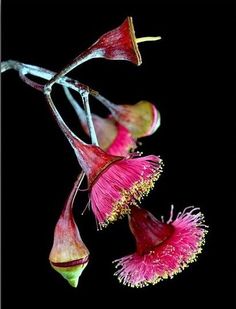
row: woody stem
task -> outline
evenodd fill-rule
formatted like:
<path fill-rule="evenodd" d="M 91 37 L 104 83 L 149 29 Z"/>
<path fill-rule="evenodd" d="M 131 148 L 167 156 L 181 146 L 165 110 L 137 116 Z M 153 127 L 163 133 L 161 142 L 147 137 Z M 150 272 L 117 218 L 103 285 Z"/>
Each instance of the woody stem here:
<path fill-rule="evenodd" d="M 44 68 L 19 62 L 14 60 L 7 60 L 9 61 L 5 61 L 1 62 L 1 73 L 2 73 L 10 69 L 13 69 L 19 72 L 20 78 L 26 83 L 37 90 L 43 92 L 44 86 L 46 85 L 37 83 L 29 79 L 29 78 L 25 76 L 29 74 L 31 75 L 42 78 L 48 80 L 49 80 L 55 76 L 56 74 L 55 72 L 48 70 Z M 63 77 L 59 79 L 58 78 L 57 83 L 63 86 L 74 90 L 80 93 L 86 90 L 90 91 L 89 87 L 88 86 L 70 78 L 66 77 Z"/>

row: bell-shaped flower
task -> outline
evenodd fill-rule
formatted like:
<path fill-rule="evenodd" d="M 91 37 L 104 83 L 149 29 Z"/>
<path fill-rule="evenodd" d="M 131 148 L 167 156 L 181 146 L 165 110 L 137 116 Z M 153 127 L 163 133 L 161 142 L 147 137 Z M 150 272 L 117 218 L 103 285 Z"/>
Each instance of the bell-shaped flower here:
<path fill-rule="evenodd" d="M 117 156 L 111 155 L 104 151 L 98 146 L 86 144 L 73 134 L 73 139 L 70 140 L 80 165 L 87 177 L 89 186 L 89 192 L 91 203 L 91 208 L 98 222 L 100 227 L 105 227 L 108 223 L 113 222 L 122 217 L 130 211 L 129 206 L 136 201 L 140 201 L 143 196 L 147 195 L 154 186 L 155 181 L 158 179 L 162 170 L 162 161 L 158 156 L 152 155 L 137 158 Z"/>
<path fill-rule="evenodd" d="M 74 67 L 84 62 L 94 58 L 103 58 L 111 60 L 124 60 L 129 61 L 139 66 L 143 62 L 139 51 L 138 44 L 143 42 L 160 40 L 162 38 L 160 36 L 154 37 L 147 36 L 149 37 L 136 38 L 134 28 L 133 21 L 132 17 L 127 17 L 121 25 L 114 29 L 104 34 L 93 44 L 87 49 L 83 52 L 77 57 L 75 59 L 69 67 Z"/>
<path fill-rule="evenodd" d="M 158 220 L 149 212 L 144 209 L 133 206 L 129 218 L 129 227 L 136 240 L 136 252 L 115 261 L 116 265 L 118 269 L 115 274 L 123 284 L 133 287 L 143 287 L 153 283 L 153 285 L 164 279 L 171 278 L 176 274 L 182 271 L 189 263 L 194 262 L 201 251 L 201 247 L 204 243 L 204 239 L 206 232 L 206 227 L 203 223 L 205 217 L 199 212 L 197 208 L 189 207 L 184 210 L 183 213 L 179 213 L 175 220 L 172 219 L 173 215 L 173 207 L 172 209 L 170 219 L 165 223 Z"/>

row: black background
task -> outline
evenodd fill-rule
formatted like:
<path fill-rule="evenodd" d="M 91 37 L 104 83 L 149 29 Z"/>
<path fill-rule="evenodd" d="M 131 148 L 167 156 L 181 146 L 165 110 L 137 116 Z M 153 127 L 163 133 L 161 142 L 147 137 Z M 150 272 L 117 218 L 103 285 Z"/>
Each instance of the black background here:
<path fill-rule="evenodd" d="M 120 285 L 113 275 L 112 260 L 131 253 L 135 247 L 125 219 L 101 232 L 97 232 L 93 215 L 88 211 L 82 218 L 80 214 L 86 203 L 86 193 L 80 193 L 76 201 L 75 216 L 83 239 L 91 253 L 90 263 L 82 274 L 77 290 L 71 287 L 49 266 L 48 257 L 52 244 L 54 227 L 67 196 L 79 170 L 75 157 L 69 145 L 52 118 L 42 94 L 24 84 L 14 71 L 2 74 L 2 127 L 3 151 L 2 162 L 3 174 L 2 283 L 3 303 L 7 309 L 15 305 L 24 308 L 33 308 L 37 306 L 56 308 L 89 306 L 95 304 L 99 308 L 117 305 L 141 307 L 171 308 L 210 307 L 216 304 L 232 309 L 233 300 L 235 268 L 235 245 L 233 239 L 235 220 L 231 178 L 233 143 L 233 86 L 232 73 L 234 66 L 233 55 L 235 7 L 223 1 L 218 4 L 203 1 L 174 3 L 163 1 L 134 3 L 129 5 L 119 1 L 93 3 L 78 1 L 8 1 L 2 2 L 2 60 L 13 59 L 58 71 L 80 52 L 91 44 L 103 33 L 121 24 L 127 15 L 133 17 L 137 37 L 148 35 L 162 35 L 163 41 L 139 45 L 144 63 L 139 68 L 128 62 L 97 60 L 90 61 L 73 71 L 70 75 L 100 91 L 103 95 L 117 103 L 134 103 L 141 99 L 146 99 L 155 103 L 162 115 L 162 125 L 154 135 L 142 140 L 144 154 L 153 153 L 162 157 L 165 163 L 164 171 L 154 190 L 142 205 L 159 217 L 164 214 L 168 218 L 170 204 L 174 203 L 176 212 L 190 205 L 200 206 L 206 217 L 206 222 L 210 227 L 203 252 L 196 263 L 171 280 L 166 280 L 153 287 L 133 289 Z M 59 88 L 55 87 L 55 102 L 68 123 L 82 138 L 86 138 L 80 129 L 74 114 Z M 104 116 L 106 111 L 95 101 L 91 101 L 92 110 Z"/>

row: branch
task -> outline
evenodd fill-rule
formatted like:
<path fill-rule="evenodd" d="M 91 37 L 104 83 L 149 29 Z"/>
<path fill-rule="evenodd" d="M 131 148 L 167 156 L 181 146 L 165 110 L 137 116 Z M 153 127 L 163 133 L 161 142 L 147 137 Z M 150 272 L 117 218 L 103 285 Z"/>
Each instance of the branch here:
<path fill-rule="evenodd" d="M 44 92 L 44 88 L 45 86 L 46 85 L 37 83 L 29 79 L 29 78 L 25 76 L 29 74 L 31 75 L 42 78 L 42 79 L 51 80 L 56 74 L 56 72 L 51 71 L 38 66 L 34 66 L 32 65 L 26 64 L 13 60 L 7 60 L 9 61 L 5 61 L 1 62 L 1 73 L 2 73 L 10 69 L 13 69 L 19 72 L 19 75 L 22 80 L 27 84 L 39 91 Z M 57 83 L 68 88 L 70 88 L 78 92 L 82 95 L 85 91 L 86 92 L 97 93 L 91 89 L 86 85 L 81 83 L 76 80 L 66 77 L 62 77 L 57 80 Z"/>

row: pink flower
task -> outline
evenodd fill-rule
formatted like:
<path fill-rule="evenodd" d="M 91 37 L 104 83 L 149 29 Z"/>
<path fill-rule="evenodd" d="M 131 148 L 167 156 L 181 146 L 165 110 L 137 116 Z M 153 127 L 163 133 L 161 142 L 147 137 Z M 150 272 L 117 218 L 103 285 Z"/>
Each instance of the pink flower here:
<path fill-rule="evenodd" d="M 171 216 L 167 223 L 161 222 L 154 217 L 151 213 L 143 209 L 133 206 L 131 210 L 131 214 L 129 218 L 129 225 L 136 241 L 136 252 L 115 261 L 120 269 L 114 274 L 118 277 L 119 281 L 132 287 L 143 287 L 153 283 L 153 285 L 164 279 L 171 278 L 176 274 L 182 271 L 190 263 L 195 261 L 197 256 L 202 251 L 201 247 L 204 242 L 204 237 L 206 233 L 205 225 L 203 225 L 204 217 L 200 212 L 197 212 L 198 208 L 188 207 L 181 213 L 179 213 L 176 219 L 172 221 L 173 211 L 172 207 Z"/>
<path fill-rule="evenodd" d="M 70 131 L 66 128 L 63 129 L 74 150 L 80 165 L 87 177 L 89 187 L 91 203 L 91 207 L 100 227 L 105 227 L 108 223 L 113 222 L 129 212 L 129 205 L 136 201 L 140 201 L 143 196 L 147 195 L 154 186 L 155 181 L 158 179 L 162 170 L 162 161 L 158 156 L 150 155 L 145 157 L 133 158 L 127 158 L 120 156 L 115 156 L 107 153 L 99 147 L 94 145 L 86 144 Z"/>
<path fill-rule="evenodd" d="M 154 186 L 155 181 L 158 179 L 162 170 L 162 160 L 157 156 L 152 155 L 136 158 L 128 158 L 111 155 L 103 151 L 100 147 L 86 144 L 77 138 L 74 142 L 74 148 L 79 162 L 83 170 L 87 176 L 89 187 L 91 203 L 91 208 L 100 227 L 105 227 L 109 223 L 114 221 L 130 212 L 129 205 L 136 201 L 140 201 L 143 196 L 147 195 Z"/>
<path fill-rule="evenodd" d="M 71 192 L 60 217 L 56 225 L 54 233 L 54 239 L 53 246 L 51 250 L 49 258 L 51 266 L 67 280 L 72 287 L 77 287 L 79 278 L 81 274 L 87 265 L 89 260 L 89 252 L 82 240 L 77 226 L 74 220 L 72 211 L 74 199 L 78 190 L 79 185 L 77 184 L 81 181 L 81 177 L 79 177 L 74 186 Z"/>
<path fill-rule="evenodd" d="M 150 154 L 149 156 L 136 158 L 123 158 L 122 160 L 116 161 L 112 164 L 103 172 L 99 176 L 91 187 L 90 197 L 91 199 L 91 206 L 100 227 L 105 227 L 108 223 L 113 222 L 119 218 L 130 212 L 130 205 L 134 204 L 142 199 L 143 196 L 147 195 L 154 186 L 155 181 L 158 179 L 162 170 L 162 162 L 160 158 Z"/>

